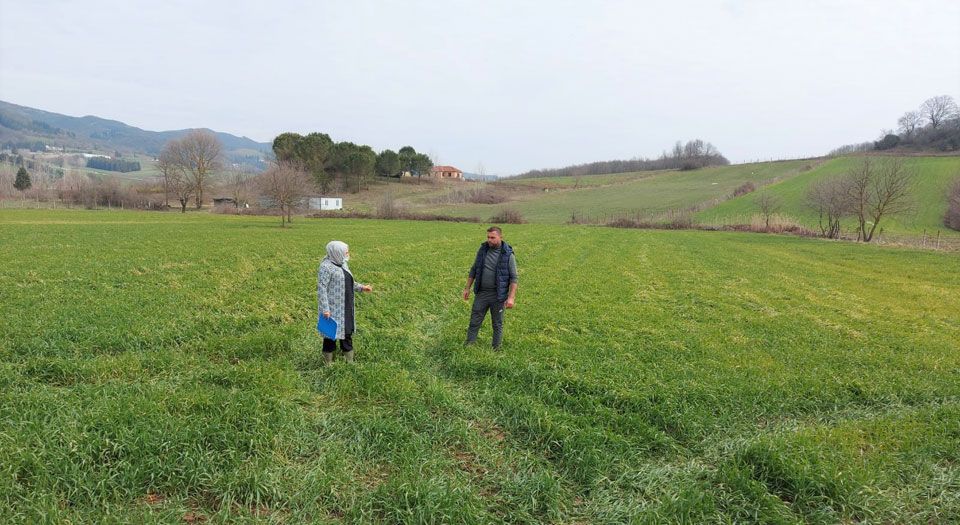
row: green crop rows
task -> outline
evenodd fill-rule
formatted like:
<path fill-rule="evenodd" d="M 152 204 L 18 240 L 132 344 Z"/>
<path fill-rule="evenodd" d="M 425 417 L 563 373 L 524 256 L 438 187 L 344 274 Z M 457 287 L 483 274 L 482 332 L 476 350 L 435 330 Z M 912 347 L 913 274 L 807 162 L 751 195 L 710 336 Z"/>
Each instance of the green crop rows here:
<path fill-rule="evenodd" d="M 505 238 L 515 246 L 521 273 L 517 307 L 508 313 L 504 351 L 490 352 L 487 324 L 476 347 L 460 346 L 470 307 L 457 296 L 483 233 L 483 225 L 303 219 L 284 231 L 270 218 L 116 212 L 0 210 L 0 522 L 353 522 L 508 523 L 957 522 L 960 518 L 960 262 L 955 255 L 767 235 L 527 225 L 506 227 Z M 315 331 L 315 271 L 325 243 L 335 237 L 350 243 L 354 273 L 377 290 L 359 299 L 356 363 L 323 368 Z"/>

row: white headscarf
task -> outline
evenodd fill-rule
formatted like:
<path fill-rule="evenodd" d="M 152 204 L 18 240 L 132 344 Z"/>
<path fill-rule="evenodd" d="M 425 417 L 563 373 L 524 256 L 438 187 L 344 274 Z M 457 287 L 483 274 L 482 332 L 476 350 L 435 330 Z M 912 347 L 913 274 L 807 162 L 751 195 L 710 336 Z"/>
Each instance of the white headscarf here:
<path fill-rule="evenodd" d="M 347 266 L 346 253 L 348 249 L 348 245 L 343 242 L 334 240 L 336 241 L 330 241 L 326 246 L 327 259 L 337 265 L 348 269 Z"/>

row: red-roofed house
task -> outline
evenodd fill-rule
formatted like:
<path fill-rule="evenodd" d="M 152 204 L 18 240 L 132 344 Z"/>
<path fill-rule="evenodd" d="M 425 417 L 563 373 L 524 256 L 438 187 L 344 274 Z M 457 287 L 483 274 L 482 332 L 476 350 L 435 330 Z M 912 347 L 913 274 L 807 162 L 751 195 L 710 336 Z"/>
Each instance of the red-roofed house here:
<path fill-rule="evenodd" d="M 452 166 L 444 166 L 435 166 L 431 168 L 431 176 L 440 179 L 456 179 L 463 180 L 463 172 L 460 170 Z"/>

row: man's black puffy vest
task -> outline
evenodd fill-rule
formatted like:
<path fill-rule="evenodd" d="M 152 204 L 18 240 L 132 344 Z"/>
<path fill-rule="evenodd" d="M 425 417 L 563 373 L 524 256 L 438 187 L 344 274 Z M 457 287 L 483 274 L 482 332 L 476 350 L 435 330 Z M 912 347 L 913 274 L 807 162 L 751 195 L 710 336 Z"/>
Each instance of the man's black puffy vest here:
<path fill-rule="evenodd" d="M 509 261 L 510 257 L 513 253 L 512 247 L 503 240 L 501 243 L 501 252 L 496 269 L 496 285 L 498 300 L 502 302 L 507 300 L 508 295 L 510 278 L 509 265 Z M 488 244 L 484 241 L 479 248 L 471 273 L 475 275 L 474 288 L 475 293 L 480 292 L 480 287 L 485 257 L 489 248 Z"/>

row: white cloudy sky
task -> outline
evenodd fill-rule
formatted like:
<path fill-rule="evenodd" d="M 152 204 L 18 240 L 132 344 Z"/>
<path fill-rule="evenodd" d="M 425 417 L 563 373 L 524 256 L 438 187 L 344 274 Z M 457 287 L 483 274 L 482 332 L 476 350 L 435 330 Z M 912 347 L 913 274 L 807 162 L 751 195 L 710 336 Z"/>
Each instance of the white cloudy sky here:
<path fill-rule="evenodd" d="M 470 172 L 482 162 L 488 172 L 502 174 L 590 161 L 657 155 L 678 139 L 701 138 L 712 142 L 733 161 L 817 155 L 841 144 L 871 139 L 931 95 L 948 94 L 960 99 L 960 1 L 844 1 L 454 1 L 93 1 L 0 0 L 0 100 L 72 115 L 96 115 L 152 130 L 208 127 L 265 141 L 284 131 L 329 133 L 334 139 L 367 143 L 379 150 L 409 144 Z"/>

